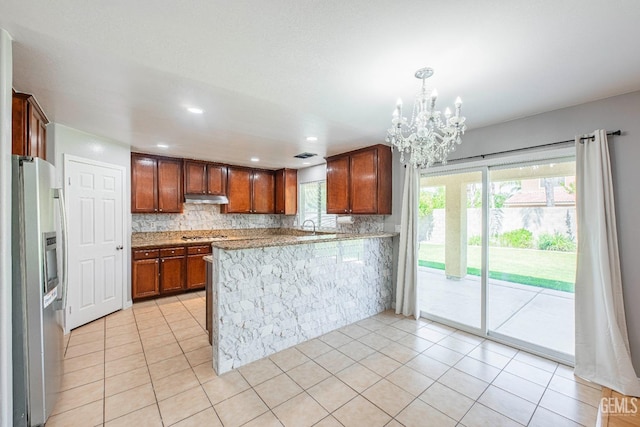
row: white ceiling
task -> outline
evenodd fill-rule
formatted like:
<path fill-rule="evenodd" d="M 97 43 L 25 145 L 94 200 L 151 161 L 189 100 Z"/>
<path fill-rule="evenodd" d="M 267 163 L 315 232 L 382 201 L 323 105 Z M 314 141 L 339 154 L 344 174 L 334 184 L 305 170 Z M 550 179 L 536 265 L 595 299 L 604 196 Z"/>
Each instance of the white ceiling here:
<path fill-rule="evenodd" d="M 459 94 L 471 129 L 640 89 L 640 2 L 634 0 L 463 0 L 450 1 L 316 0 L 227 1 L 115 0 L 96 2 L 81 0 L 1 0 L 0 23 L 14 38 L 14 89 L 35 94 L 51 121 L 129 144 L 136 150 L 250 165 L 249 157 L 258 156 L 262 167 L 303 167 L 303 161 L 291 157 L 304 150 L 318 153 L 311 164 L 323 163 L 323 156 L 383 142 L 396 99 L 402 96 L 408 109 L 420 83 L 412 75 L 420 66 L 432 66 L 436 72 L 431 82 L 440 94 L 438 105 L 443 110 Z M 186 106 L 199 106 L 206 112 L 198 117 L 185 111 Z M 309 134 L 320 137 L 316 144 L 304 141 Z M 167 151 L 156 148 L 159 141 L 171 145 Z"/>

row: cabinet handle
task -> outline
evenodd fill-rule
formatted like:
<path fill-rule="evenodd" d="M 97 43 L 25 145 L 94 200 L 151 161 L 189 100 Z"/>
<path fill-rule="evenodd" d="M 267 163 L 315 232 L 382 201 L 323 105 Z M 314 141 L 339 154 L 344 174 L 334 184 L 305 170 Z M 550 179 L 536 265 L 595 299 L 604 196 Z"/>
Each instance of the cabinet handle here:
<path fill-rule="evenodd" d="M 166 260 L 162 259 L 161 262 L 164 263 L 165 261 Z"/>
<path fill-rule="evenodd" d="M 145 256 L 148 256 L 150 254 L 147 252 L 146 251 Z"/>
<path fill-rule="evenodd" d="M 159 211 L 162 212 L 162 209 L 160 207 Z"/>
<path fill-rule="evenodd" d="M 172 250 L 171 253 L 174 254 L 175 252 L 176 251 Z"/>
<path fill-rule="evenodd" d="M 155 262 L 157 265 L 159 261 L 156 259 Z"/>
<path fill-rule="evenodd" d="M 159 209 L 155 208 L 154 211 L 157 212 L 158 210 Z"/>
<path fill-rule="evenodd" d="M 200 252 L 201 250 L 202 249 L 197 249 L 197 252 Z"/>

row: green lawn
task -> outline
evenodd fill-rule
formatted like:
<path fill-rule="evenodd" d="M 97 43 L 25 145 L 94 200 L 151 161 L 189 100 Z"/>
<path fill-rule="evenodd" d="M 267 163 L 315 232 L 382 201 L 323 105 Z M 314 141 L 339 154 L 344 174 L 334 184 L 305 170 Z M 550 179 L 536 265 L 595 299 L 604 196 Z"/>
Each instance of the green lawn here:
<path fill-rule="evenodd" d="M 496 247 L 489 247 L 489 276 L 496 279 L 571 292 L 574 291 L 576 256 L 576 252 L 562 252 Z M 419 251 L 419 264 L 426 267 L 444 269 L 444 245 L 421 243 Z M 480 276 L 481 250 L 479 246 L 467 246 L 468 274 Z"/>

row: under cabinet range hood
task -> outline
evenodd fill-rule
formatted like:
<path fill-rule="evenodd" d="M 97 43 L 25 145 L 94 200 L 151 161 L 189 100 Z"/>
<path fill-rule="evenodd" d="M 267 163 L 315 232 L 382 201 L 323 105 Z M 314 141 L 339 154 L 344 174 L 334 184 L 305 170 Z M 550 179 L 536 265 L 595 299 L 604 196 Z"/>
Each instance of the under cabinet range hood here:
<path fill-rule="evenodd" d="M 204 204 L 228 204 L 229 202 L 228 197 L 221 195 L 213 195 L 205 194 L 197 195 L 189 194 L 185 196 L 185 203 Z"/>

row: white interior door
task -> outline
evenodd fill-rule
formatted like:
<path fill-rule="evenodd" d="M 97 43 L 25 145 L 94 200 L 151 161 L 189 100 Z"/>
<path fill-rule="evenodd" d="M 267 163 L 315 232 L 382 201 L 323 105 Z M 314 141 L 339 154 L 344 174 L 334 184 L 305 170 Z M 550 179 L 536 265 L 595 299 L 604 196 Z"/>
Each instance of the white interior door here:
<path fill-rule="evenodd" d="M 65 158 L 65 184 L 68 202 L 69 278 L 68 301 L 66 315 L 66 329 L 69 330 L 85 324 L 122 308 L 123 304 L 124 263 L 124 179 L 125 168 L 69 156 Z"/>

